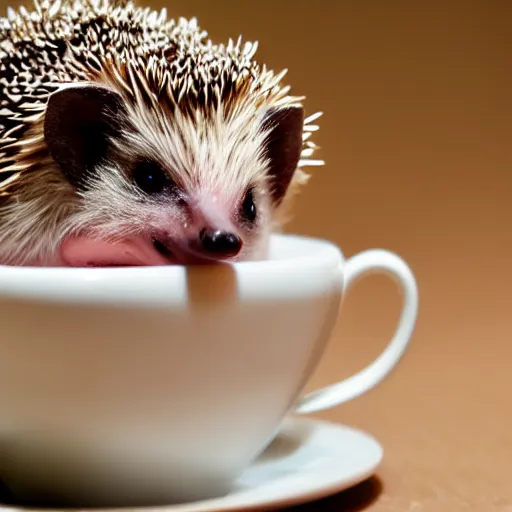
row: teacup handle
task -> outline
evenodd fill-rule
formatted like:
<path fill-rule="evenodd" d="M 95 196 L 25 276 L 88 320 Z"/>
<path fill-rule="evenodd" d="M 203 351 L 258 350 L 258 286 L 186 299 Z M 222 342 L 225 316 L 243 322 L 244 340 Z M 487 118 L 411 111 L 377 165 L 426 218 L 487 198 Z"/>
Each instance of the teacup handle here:
<path fill-rule="evenodd" d="M 397 280 L 403 292 L 404 297 L 401 315 L 395 332 L 390 342 L 384 351 L 371 363 L 364 369 L 350 377 L 340 382 L 309 393 L 300 399 L 294 413 L 302 414 L 313 413 L 332 408 L 357 397 L 365 393 L 375 386 L 389 374 L 400 360 L 410 341 L 416 322 L 418 311 L 418 293 L 416 281 L 410 268 L 399 256 L 386 250 L 372 249 L 357 254 L 347 260 L 344 267 L 344 292 L 345 294 L 358 278 L 371 273 L 382 272 Z"/>

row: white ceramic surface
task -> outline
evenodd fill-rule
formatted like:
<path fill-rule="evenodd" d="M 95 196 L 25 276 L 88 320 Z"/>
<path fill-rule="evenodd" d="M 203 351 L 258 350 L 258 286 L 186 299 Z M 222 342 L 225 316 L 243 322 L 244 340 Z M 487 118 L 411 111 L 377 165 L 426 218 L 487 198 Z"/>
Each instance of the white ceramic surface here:
<path fill-rule="evenodd" d="M 374 473 L 382 459 L 383 451 L 381 445 L 370 435 L 357 429 L 321 421 L 303 418 L 289 418 L 284 421 L 282 429 L 270 445 L 242 474 L 235 482 L 232 491 L 220 498 L 153 508 L 129 509 L 133 512 L 220 512 L 234 511 L 245 512 L 254 510 L 265 511 L 291 506 L 326 497 L 345 490 L 363 481 Z M 15 508 L 0 507 L 1 512 L 20 511 Z M 120 509 L 100 509 L 95 512 L 120 512 Z M 49 512 L 44 509 L 33 509 L 32 512 Z"/>
<path fill-rule="evenodd" d="M 73 268 L 0 268 L 0 477 L 20 498 L 81 506 L 149 505 L 176 500 L 194 500 L 214 497 L 228 492 L 237 476 L 270 444 L 289 412 L 308 413 L 339 405 L 373 388 L 393 369 L 409 343 L 417 317 L 418 297 L 414 276 L 401 258 L 384 250 L 365 251 L 345 261 L 340 249 L 326 241 L 286 235 L 272 236 L 269 260 L 211 267 Z M 395 277 L 404 295 L 404 305 L 396 333 L 386 349 L 373 364 L 350 379 L 304 397 L 300 394 L 322 355 L 336 321 L 342 297 L 357 278 L 375 270 Z"/>

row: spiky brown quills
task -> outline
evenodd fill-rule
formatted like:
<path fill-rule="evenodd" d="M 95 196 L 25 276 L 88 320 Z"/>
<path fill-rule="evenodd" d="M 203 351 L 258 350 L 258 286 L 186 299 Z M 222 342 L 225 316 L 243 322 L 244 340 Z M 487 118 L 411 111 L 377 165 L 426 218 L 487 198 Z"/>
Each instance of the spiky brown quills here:
<path fill-rule="evenodd" d="M 231 41 L 226 45 L 214 45 L 197 25 L 196 19 L 167 20 L 165 8 L 159 13 L 148 8 L 138 8 L 128 0 L 70 2 L 58 0 L 51 4 L 35 0 L 33 11 L 8 9 L 8 17 L 0 20 L 0 83 L 2 94 L 0 107 L 0 197 L 18 196 L 27 187 L 37 185 L 44 188 L 44 173 L 37 175 L 48 161 L 43 134 L 42 123 L 48 96 L 66 82 L 91 81 L 107 84 L 120 92 L 135 111 L 140 112 L 164 104 L 170 115 L 176 109 L 192 117 L 197 110 L 207 114 L 222 108 L 226 117 L 235 116 L 242 110 L 256 108 L 264 103 L 270 106 L 299 105 L 304 98 L 287 95 L 290 88 L 280 84 L 287 70 L 277 74 L 253 60 L 258 43 Z M 303 132 L 303 149 L 300 162 L 287 196 L 294 196 L 297 186 L 306 183 L 308 176 L 302 169 L 307 166 L 322 165 L 322 161 L 311 159 L 317 146 L 308 139 L 319 128 L 313 122 L 320 116 L 318 112 L 305 120 Z"/>

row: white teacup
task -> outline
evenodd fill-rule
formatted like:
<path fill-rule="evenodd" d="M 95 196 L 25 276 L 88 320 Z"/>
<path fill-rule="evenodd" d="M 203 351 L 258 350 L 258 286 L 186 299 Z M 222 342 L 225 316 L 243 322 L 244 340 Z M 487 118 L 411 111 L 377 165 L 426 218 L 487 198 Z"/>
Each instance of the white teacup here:
<path fill-rule="evenodd" d="M 148 505 L 213 497 L 228 492 L 235 479 L 273 439 L 287 414 L 310 413 L 337 406 L 367 391 L 381 381 L 397 364 L 410 340 L 417 318 L 418 296 L 415 280 L 408 266 L 397 256 L 384 250 L 370 250 L 345 260 L 338 247 L 326 241 L 287 235 L 272 236 L 269 260 L 231 265 L 186 268 L 181 266 L 101 269 L 0 267 L 0 478 L 21 501 L 82 506 Z M 397 331 L 385 351 L 368 367 L 351 378 L 303 397 L 301 393 L 320 359 L 336 322 L 342 297 L 355 279 L 370 271 L 381 271 L 396 277 L 404 293 L 404 303 Z"/>

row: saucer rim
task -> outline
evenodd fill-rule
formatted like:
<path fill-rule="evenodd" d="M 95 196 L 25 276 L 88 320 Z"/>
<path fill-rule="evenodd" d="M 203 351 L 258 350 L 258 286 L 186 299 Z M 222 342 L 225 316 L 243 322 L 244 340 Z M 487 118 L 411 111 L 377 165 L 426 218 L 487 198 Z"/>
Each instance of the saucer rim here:
<path fill-rule="evenodd" d="M 226 498 L 222 497 L 179 505 L 161 506 L 151 508 L 132 508 L 122 512 L 259 512 L 270 512 L 300 505 L 304 505 L 322 499 L 351 488 L 365 481 L 373 475 L 382 462 L 384 453 L 383 446 L 373 435 L 362 429 L 341 422 L 325 420 L 297 415 L 291 415 L 283 421 L 282 429 L 286 423 L 298 426 L 308 424 L 316 428 L 327 428 L 347 431 L 365 438 L 367 442 L 371 443 L 378 454 L 373 464 L 365 470 L 353 475 L 342 483 L 336 482 L 318 489 L 297 493 L 292 497 L 277 498 L 270 501 L 265 501 L 244 505 L 230 504 L 223 505 L 222 501 Z M 113 509 L 102 509 L 94 512 L 119 512 Z M 219 508 L 213 508 L 217 503 Z"/>

